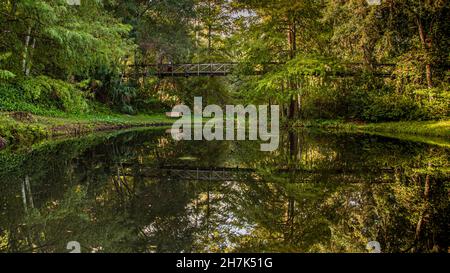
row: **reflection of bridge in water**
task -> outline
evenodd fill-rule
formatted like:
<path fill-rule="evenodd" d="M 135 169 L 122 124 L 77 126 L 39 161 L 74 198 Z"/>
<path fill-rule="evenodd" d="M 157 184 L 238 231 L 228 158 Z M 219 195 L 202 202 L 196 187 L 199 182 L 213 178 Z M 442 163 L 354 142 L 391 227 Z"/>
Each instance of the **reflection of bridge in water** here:
<path fill-rule="evenodd" d="M 216 182 L 220 181 L 241 182 L 270 182 L 272 174 L 278 178 L 284 178 L 294 183 L 304 183 L 313 182 L 315 178 L 321 178 L 333 177 L 335 181 L 349 183 L 359 183 L 363 182 L 363 176 L 368 175 L 373 178 L 372 182 L 381 183 L 389 183 L 393 181 L 394 175 L 394 170 L 386 168 L 384 169 L 372 169 L 368 168 L 356 169 L 326 169 L 320 170 L 294 169 L 278 169 L 266 173 L 253 168 L 209 167 L 175 166 L 169 166 L 149 167 L 140 165 L 126 164 L 122 164 L 125 169 L 135 168 L 138 172 L 125 171 L 125 175 L 129 176 L 136 175 L 148 178 L 163 179 L 171 181 L 207 181 Z"/>

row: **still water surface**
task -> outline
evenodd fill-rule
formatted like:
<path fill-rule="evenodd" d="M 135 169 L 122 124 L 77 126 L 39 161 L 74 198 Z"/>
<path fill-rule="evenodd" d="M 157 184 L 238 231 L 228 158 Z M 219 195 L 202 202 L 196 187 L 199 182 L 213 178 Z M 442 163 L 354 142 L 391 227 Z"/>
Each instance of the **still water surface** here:
<path fill-rule="evenodd" d="M 366 246 L 369 241 L 379 241 L 383 252 L 447 252 L 450 246 L 449 149 L 431 145 L 362 134 L 344 134 L 300 131 L 283 133 L 279 150 L 272 153 L 260 152 L 259 142 L 210 142 L 202 141 L 176 142 L 163 129 L 129 131 L 56 141 L 0 152 L 0 252 L 67 252 L 67 242 L 79 241 L 83 252 L 366 252 Z"/>

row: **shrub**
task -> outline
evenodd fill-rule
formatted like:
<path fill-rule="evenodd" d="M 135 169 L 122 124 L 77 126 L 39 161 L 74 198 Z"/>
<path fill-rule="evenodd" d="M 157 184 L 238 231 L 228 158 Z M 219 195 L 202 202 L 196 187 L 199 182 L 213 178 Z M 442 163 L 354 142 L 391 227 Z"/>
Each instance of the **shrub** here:
<path fill-rule="evenodd" d="M 419 120 L 436 120 L 449 117 L 449 99 L 444 96 L 438 96 L 431 99 L 428 98 L 412 97 L 408 95 L 400 94 L 386 94 L 379 96 L 372 96 L 364 111 L 363 116 L 365 120 L 376 122 L 385 121 Z"/>
<path fill-rule="evenodd" d="M 53 114 L 60 113 L 61 111 L 69 113 L 83 113 L 87 111 L 89 107 L 86 99 L 81 91 L 76 88 L 71 84 L 58 80 L 52 79 L 44 76 L 40 76 L 35 78 L 24 78 L 17 80 L 15 84 L 7 83 L 0 84 L 0 111 L 24 111 L 36 114 Z"/>
<path fill-rule="evenodd" d="M 379 96 L 372 96 L 370 102 L 366 106 L 363 113 L 363 118 L 366 120 L 375 122 L 384 121 L 389 121 L 410 120 L 414 117 L 418 115 L 419 111 L 418 105 L 409 97 L 404 95 L 390 94 Z"/>
<path fill-rule="evenodd" d="M 31 78 L 20 81 L 19 86 L 23 93 L 23 97 L 26 101 L 35 103 L 58 109 L 70 113 L 82 113 L 88 111 L 88 105 L 84 97 L 82 92 L 69 83 L 59 80 L 52 79 L 45 76 L 40 76 L 35 78 Z"/>
<path fill-rule="evenodd" d="M 120 112 L 128 114 L 135 114 L 136 112 L 133 102 L 137 95 L 137 88 L 136 88 L 128 83 L 124 83 L 121 79 L 120 71 L 112 70 L 106 67 L 98 67 L 95 71 L 93 77 L 96 80 L 89 80 L 84 85 L 89 87 L 90 91 L 95 99 L 102 103 L 109 105 L 113 109 Z M 86 90 L 86 87 L 82 88 Z"/>

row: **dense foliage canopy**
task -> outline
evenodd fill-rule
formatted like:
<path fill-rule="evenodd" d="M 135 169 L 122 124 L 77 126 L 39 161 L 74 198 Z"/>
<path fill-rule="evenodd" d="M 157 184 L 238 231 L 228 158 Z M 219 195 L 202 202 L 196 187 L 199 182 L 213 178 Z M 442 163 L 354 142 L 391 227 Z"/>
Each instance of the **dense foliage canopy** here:
<path fill-rule="evenodd" d="M 233 100 L 242 103 L 277 103 L 283 106 L 283 115 L 287 118 L 355 119 L 373 121 L 396 120 L 423 120 L 447 118 L 449 114 L 448 66 L 449 56 L 449 1 L 401 0 L 383 0 L 380 5 L 371 6 L 364 0 L 339 1 L 335 0 L 307 1 L 274 0 L 270 1 L 238 0 L 187 0 L 125 1 L 113 0 L 81 1 L 81 5 L 69 5 L 66 0 L 0 0 L 0 95 L 0 110 L 21 110 L 53 115 L 57 111 L 75 112 L 98 111 L 106 106 L 116 111 L 129 113 L 157 111 L 180 102 L 190 103 L 194 95 L 202 95 L 206 101 L 224 104 Z M 236 62 L 241 64 L 234 76 L 226 78 L 159 79 L 154 77 L 136 77 L 139 64 L 190 63 Z M 248 75 L 255 70 L 268 72 L 263 75 Z"/>

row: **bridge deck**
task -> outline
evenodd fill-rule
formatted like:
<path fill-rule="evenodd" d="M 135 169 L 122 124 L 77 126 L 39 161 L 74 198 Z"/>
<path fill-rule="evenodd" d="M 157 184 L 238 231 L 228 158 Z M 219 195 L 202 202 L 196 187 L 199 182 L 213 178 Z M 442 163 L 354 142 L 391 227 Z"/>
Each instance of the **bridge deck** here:
<path fill-rule="evenodd" d="M 231 74 L 239 67 L 240 63 L 188 63 L 186 64 L 147 64 L 133 65 L 135 69 L 134 75 L 139 77 L 156 76 L 161 78 L 168 77 L 189 77 L 196 76 L 194 77 L 209 76 L 227 76 Z M 364 64 L 355 63 L 353 64 L 346 64 L 348 67 L 347 71 L 340 71 L 330 72 L 330 74 L 341 77 L 353 76 L 358 75 L 363 68 Z M 392 68 L 396 65 L 390 64 L 376 64 L 373 74 L 383 77 L 390 77 L 392 73 Z M 260 75 L 266 73 L 272 67 L 283 63 L 269 63 L 267 64 L 254 66 L 258 68 L 246 73 L 250 75 Z"/>

